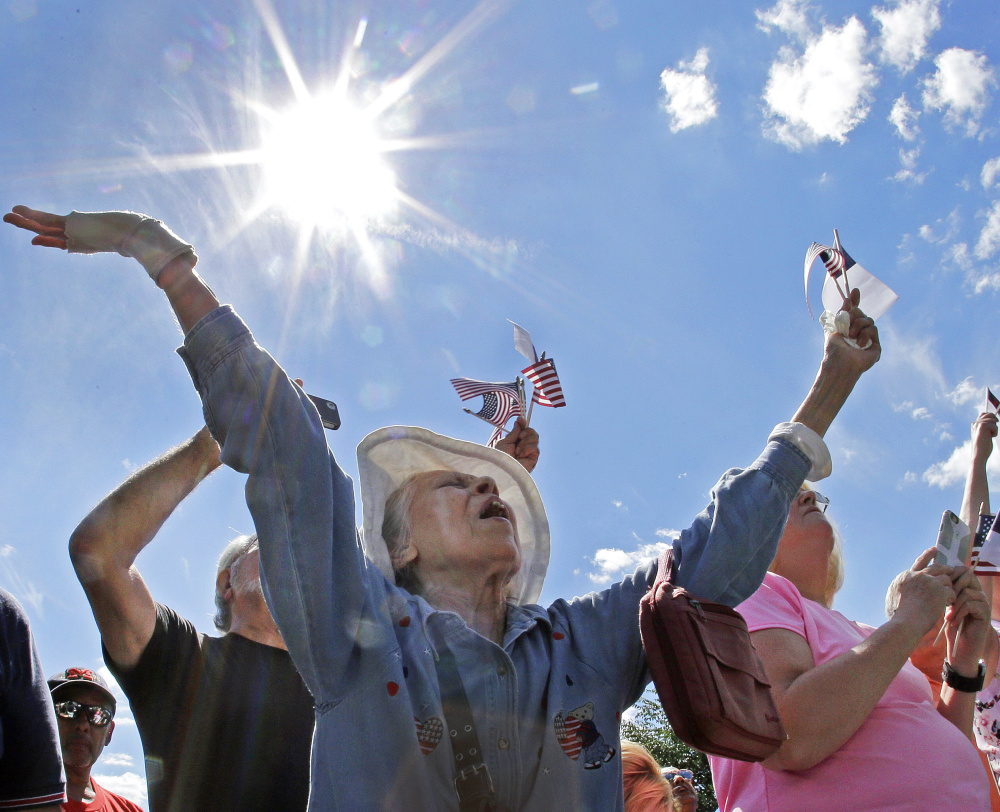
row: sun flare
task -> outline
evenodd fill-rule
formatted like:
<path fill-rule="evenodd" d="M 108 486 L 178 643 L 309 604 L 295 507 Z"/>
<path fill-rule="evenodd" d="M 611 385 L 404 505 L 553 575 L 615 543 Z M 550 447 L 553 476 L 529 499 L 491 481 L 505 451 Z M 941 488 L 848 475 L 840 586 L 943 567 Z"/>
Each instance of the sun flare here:
<path fill-rule="evenodd" d="M 263 124 L 261 159 L 265 199 L 300 221 L 320 226 L 356 225 L 391 214 L 398 201 L 395 174 L 384 159 L 381 139 L 370 117 L 341 97 L 326 95 L 303 100 L 286 112 L 271 116 Z"/>

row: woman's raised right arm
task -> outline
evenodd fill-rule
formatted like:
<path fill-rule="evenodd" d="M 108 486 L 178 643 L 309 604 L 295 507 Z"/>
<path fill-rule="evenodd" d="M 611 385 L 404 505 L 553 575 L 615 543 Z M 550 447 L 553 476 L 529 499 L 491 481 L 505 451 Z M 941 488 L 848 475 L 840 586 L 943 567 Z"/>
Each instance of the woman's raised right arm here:
<path fill-rule="evenodd" d="M 248 329 L 230 308 L 222 307 L 208 284 L 193 270 L 198 258 L 191 247 L 158 221 L 132 212 L 74 213 L 64 216 L 17 206 L 3 220 L 35 233 L 34 244 L 82 253 L 113 252 L 137 259 L 167 296 L 186 336 L 181 352 L 203 401 L 206 421 L 221 449 L 222 462 L 248 475 L 247 500 L 260 540 L 263 579 L 272 612 L 299 671 L 319 704 L 338 697 L 359 667 L 358 654 L 367 641 L 360 632 L 371 627 L 371 613 L 381 579 L 365 577 L 368 565 L 358 543 L 355 529 L 353 483 L 332 459 L 316 407 L 269 354 L 256 344 Z"/>

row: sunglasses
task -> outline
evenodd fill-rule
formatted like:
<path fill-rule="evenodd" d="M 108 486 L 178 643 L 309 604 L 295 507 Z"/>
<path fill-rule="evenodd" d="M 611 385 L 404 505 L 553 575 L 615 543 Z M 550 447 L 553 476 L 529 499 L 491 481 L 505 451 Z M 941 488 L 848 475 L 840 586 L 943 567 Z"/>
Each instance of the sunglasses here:
<path fill-rule="evenodd" d="M 89 723 L 98 727 L 106 726 L 113 719 L 113 713 L 102 706 L 92 705 L 87 705 L 71 700 L 54 704 L 55 711 L 58 716 L 68 719 L 77 719 L 83 714 Z"/>
<path fill-rule="evenodd" d="M 800 490 L 800 496 L 803 491 L 808 491 L 813 494 L 815 503 L 822 513 L 825 513 L 830 503 L 830 499 L 817 491 L 803 486 Z"/>
<path fill-rule="evenodd" d="M 692 770 L 682 769 L 677 770 L 663 770 L 661 775 L 671 783 L 676 776 L 680 776 L 685 779 L 692 780 L 694 776 Z"/>

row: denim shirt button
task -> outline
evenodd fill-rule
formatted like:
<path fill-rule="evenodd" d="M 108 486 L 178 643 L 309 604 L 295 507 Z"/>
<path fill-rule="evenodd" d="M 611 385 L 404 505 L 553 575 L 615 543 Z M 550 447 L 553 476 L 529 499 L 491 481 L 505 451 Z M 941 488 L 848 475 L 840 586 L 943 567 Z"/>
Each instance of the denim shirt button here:
<path fill-rule="evenodd" d="M 509 742 L 505 737 L 501 737 L 498 741 L 498 747 L 502 750 L 506 750 L 509 746 Z"/>
<path fill-rule="evenodd" d="M 508 668 L 506 663 L 501 663 L 497 668 L 497 672 L 498 676 L 503 677 L 508 673 Z"/>

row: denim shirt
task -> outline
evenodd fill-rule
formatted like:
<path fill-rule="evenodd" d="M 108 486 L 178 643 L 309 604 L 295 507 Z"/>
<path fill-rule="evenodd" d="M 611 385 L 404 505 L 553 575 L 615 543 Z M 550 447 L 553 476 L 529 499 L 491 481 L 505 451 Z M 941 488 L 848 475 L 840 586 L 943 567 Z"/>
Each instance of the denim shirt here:
<path fill-rule="evenodd" d="M 310 810 L 458 810 L 450 737 L 444 725 L 433 637 L 440 635 L 454 652 L 487 764 L 496 787 L 496 806 L 514 812 L 623 811 L 619 729 L 622 712 L 637 700 L 649 680 L 638 628 L 638 604 L 655 577 L 655 561 L 608 589 L 548 606 L 510 604 L 502 647 L 472 631 L 457 614 L 440 610 L 389 582 L 364 555 L 356 535 L 354 484 L 333 459 L 317 411 L 302 391 L 260 346 L 230 307 L 224 305 L 206 316 L 188 333 L 181 351 L 203 400 L 206 422 L 222 447 L 222 462 L 249 475 L 245 492 L 260 540 L 261 568 L 268 603 L 294 661 L 316 701 L 316 727 L 313 744 Z M 729 470 L 712 491 L 711 502 L 675 544 L 679 582 L 701 597 L 734 605 L 756 591 L 775 552 L 791 502 L 811 463 L 791 441 L 772 440 L 750 468 Z"/>

